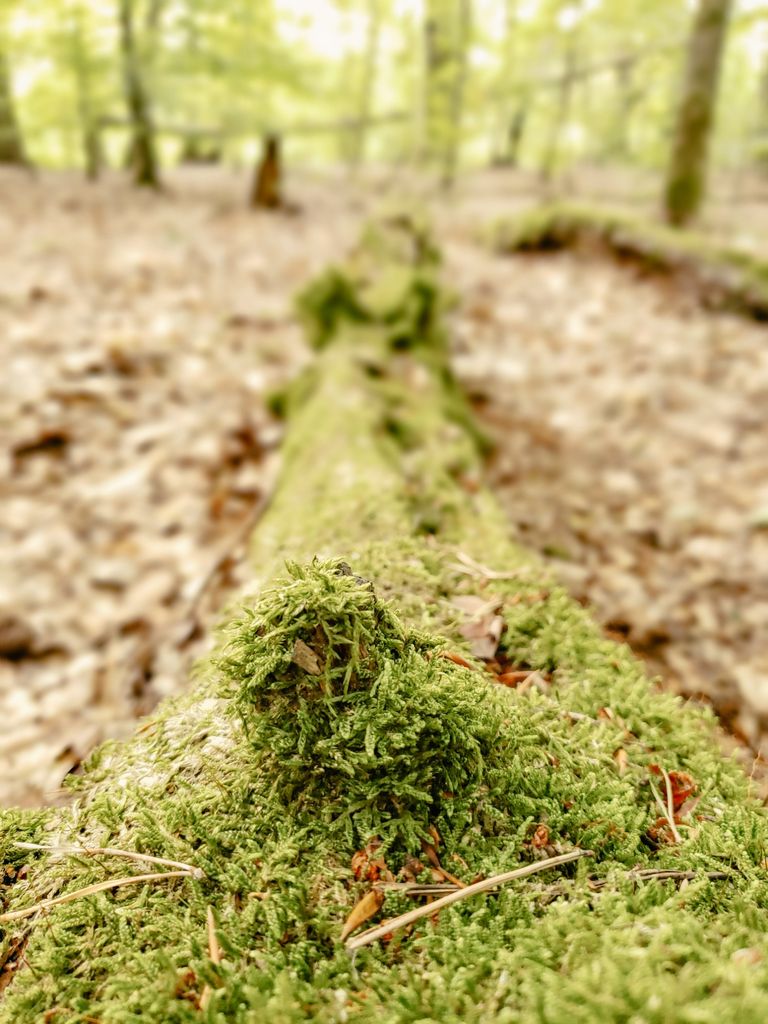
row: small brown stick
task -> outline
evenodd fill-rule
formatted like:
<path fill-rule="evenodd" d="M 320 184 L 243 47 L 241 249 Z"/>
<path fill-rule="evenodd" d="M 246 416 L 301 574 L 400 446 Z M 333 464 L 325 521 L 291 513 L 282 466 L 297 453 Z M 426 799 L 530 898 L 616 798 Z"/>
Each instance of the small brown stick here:
<path fill-rule="evenodd" d="M 201 881 L 205 876 L 201 869 L 186 863 L 131 851 L 127 851 L 116 848 L 92 848 L 72 846 L 58 846 L 39 844 L 27 842 L 14 842 L 16 848 L 33 851 L 43 851 L 61 854 L 89 856 L 105 855 L 123 857 L 137 861 L 180 869 Z"/>
<path fill-rule="evenodd" d="M 666 819 L 670 827 L 675 843 L 679 845 L 682 841 L 680 834 L 675 825 L 673 813 L 670 813 L 670 808 L 666 806 L 662 800 L 653 782 L 649 781 L 653 795 L 662 814 L 662 817 Z"/>
<path fill-rule="evenodd" d="M 731 877 L 728 873 L 721 871 L 701 872 L 670 869 L 642 869 L 638 870 L 631 870 L 626 873 L 626 877 L 630 880 L 644 881 L 659 880 L 692 881 L 703 877 L 709 880 L 727 880 Z M 600 889 L 605 887 L 609 882 L 605 879 L 590 879 L 588 885 L 593 889 Z"/>
<path fill-rule="evenodd" d="M 673 792 L 670 776 L 665 768 L 661 767 L 661 771 L 664 778 L 667 798 L 668 817 L 674 834 L 678 843 L 682 841 L 675 824 L 675 816 Z"/>
<path fill-rule="evenodd" d="M 189 870 L 153 873 L 135 876 L 123 877 L 100 882 L 55 898 L 44 900 L 32 906 L 0 915 L 0 924 L 21 919 L 31 916 L 40 911 L 47 910 L 59 905 L 104 891 L 121 887 L 131 884 L 138 884 L 171 878 L 182 877 L 188 878 L 193 877 Z"/>
<path fill-rule="evenodd" d="M 444 883 L 392 882 L 379 882 L 374 884 L 373 888 L 386 892 L 398 892 L 412 897 L 441 895 L 449 892 L 453 892 L 465 887 L 448 882 Z"/>
<path fill-rule="evenodd" d="M 209 905 L 207 908 L 207 925 L 209 956 L 210 960 L 217 966 L 221 964 L 221 950 L 215 930 L 216 923 L 213 908 Z M 212 996 L 213 990 L 207 983 L 204 987 L 200 1000 L 200 1008 L 205 1011 Z"/>
<path fill-rule="evenodd" d="M 516 879 L 520 878 L 571 862 L 586 856 L 593 856 L 593 852 L 588 850 L 575 849 L 564 854 L 523 866 L 523 867 L 485 879 L 449 893 L 434 902 L 414 909 L 373 928 L 369 929 L 346 942 L 346 948 L 350 952 L 369 944 L 397 929 L 408 926 L 424 917 L 431 916 L 446 907 L 466 898 Z"/>

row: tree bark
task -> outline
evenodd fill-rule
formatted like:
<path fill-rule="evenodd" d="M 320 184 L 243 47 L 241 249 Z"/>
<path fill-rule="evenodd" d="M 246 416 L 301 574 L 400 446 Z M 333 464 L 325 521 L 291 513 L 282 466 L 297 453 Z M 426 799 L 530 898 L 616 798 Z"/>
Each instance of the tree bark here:
<path fill-rule="evenodd" d="M 379 51 L 382 17 L 382 0 L 368 0 L 367 9 L 367 37 L 360 82 L 358 103 L 355 119 L 360 126 L 351 133 L 347 147 L 347 157 L 353 168 L 365 160 L 368 138 L 368 131 L 374 105 L 379 57 Z"/>
<path fill-rule="evenodd" d="M 0 163 L 23 166 L 27 165 L 22 135 L 16 115 L 14 104 L 10 71 L 5 51 L 0 44 Z"/>
<path fill-rule="evenodd" d="M 438 167 L 443 185 L 450 185 L 455 174 L 459 154 L 467 68 L 467 49 L 471 24 L 471 0 L 427 0 L 425 11 L 424 38 L 425 65 L 424 78 L 424 150 L 427 162 Z"/>
<path fill-rule="evenodd" d="M 562 135 L 569 122 L 574 84 L 577 82 L 578 70 L 576 31 L 572 30 L 567 33 L 564 51 L 564 69 L 557 89 L 555 110 L 548 140 L 541 163 L 541 177 L 546 182 L 550 182 L 557 171 L 560 153 Z"/>
<path fill-rule="evenodd" d="M 732 0 L 699 0 L 689 39 L 687 59 L 681 97 L 675 122 L 664 192 L 664 210 L 667 222 L 675 226 L 684 226 L 696 216 L 704 199 L 709 145 L 714 119 L 720 73 Z"/>
<path fill-rule="evenodd" d="M 263 141 L 263 150 L 255 170 L 249 205 L 254 208 L 271 209 L 278 209 L 283 205 L 282 188 L 282 170 L 281 137 L 275 134 L 268 134 Z"/>
<path fill-rule="evenodd" d="M 131 126 L 129 146 L 129 159 L 132 170 L 134 183 L 139 186 L 159 188 L 160 178 L 150 100 L 143 75 L 136 37 L 134 19 L 134 0 L 119 0 L 119 23 L 124 95 Z"/>

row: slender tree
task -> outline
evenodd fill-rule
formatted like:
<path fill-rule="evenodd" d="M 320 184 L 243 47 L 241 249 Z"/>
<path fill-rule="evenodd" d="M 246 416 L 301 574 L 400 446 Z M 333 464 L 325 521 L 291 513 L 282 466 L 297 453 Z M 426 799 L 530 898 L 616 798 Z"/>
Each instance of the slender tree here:
<path fill-rule="evenodd" d="M 376 81 L 379 59 L 379 49 L 382 21 L 382 0 L 367 0 L 367 35 L 361 75 L 359 94 L 356 113 L 359 127 L 350 135 L 348 157 L 353 166 L 359 164 L 365 157 L 368 134 L 368 125 L 373 110 L 376 87 Z"/>
<path fill-rule="evenodd" d="M 675 123 L 669 164 L 666 177 L 664 197 L 665 216 L 668 222 L 676 226 L 683 226 L 693 219 L 699 210 L 704 197 L 709 143 L 714 117 L 720 72 L 732 0 L 699 0 L 689 39 L 687 59 L 682 92 Z"/>
<path fill-rule="evenodd" d="M 425 53 L 424 96 L 424 151 L 428 161 L 438 166 L 444 184 L 450 184 L 455 174 L 458 160 L 467 66 L 467 51 L 471 22 L 470 0 L 427 0 L 425 7 L 424 39 Z"/>
<path fill-rule="evenodd" d="M 130 153 L 134 182 L 139 186 L 159 187 L 160 181 L 154 129 L 152 119 L 150 98 L 146 87 L 136 38 L 134 0 L 119 0 L 119 22 L 124 94 L 131 126 Z M 160 7 L 154 3 L 150 9 L 152 16 Z"/>
<path fill-rule="evenodd" d="M 541 173 L 543 180 L 548 182 L 553 178 L 558 165 L 563 134 L 568 125 L 571 114 L 573 91 L 578 75 L 577 41 L 576 30 L 569 27 L 565 32 L 563 62 L 563 71 L 558 83 L 555 101 L 555 110 L 548 139 L 541 164 Z"/>
<path fill-rule="evenodd" d="M 25 166 L 27 162 L 21 132 L 17 118 L 13 98 L 10 71 L 5 51 L 0 40 L 0 163 Z"/>
<path fill-rule="evenodd" d="M 103 161 L 101 140 L 94 96 L 94 68 L 86 34 L 86 14 L 81 3 L 76 3 L 72 9 L 68 29 L 68 56 L 70 61 L 74 80 L 78 120 L 79 124 L 83 159 L 87 178 L 92 181 L 98 177 Z"/>

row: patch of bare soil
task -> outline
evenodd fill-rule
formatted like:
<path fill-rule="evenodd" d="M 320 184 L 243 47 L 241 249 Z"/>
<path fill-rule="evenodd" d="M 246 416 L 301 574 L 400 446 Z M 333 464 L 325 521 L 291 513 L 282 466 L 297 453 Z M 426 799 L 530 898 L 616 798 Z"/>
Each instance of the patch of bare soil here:
<path fill-rule="evenodd" d="M 490 466 L 491 479 L 524 543 L 537 550 L 577 597 L 592 606 L 608 631 L 625 640 L 678 692 L 710 701 L 734 733 L 765 753 L 768 716 L 768 328 L 740 318 L 703 312 L 686 296 L 605 261 L 569 255 L 497 258 L 457 239 L 449 248 L 450 273 L 459 282 L 463 301 L 457 323 L 458 369 L 476 397 L 482 421 L 499 446 Z"/>

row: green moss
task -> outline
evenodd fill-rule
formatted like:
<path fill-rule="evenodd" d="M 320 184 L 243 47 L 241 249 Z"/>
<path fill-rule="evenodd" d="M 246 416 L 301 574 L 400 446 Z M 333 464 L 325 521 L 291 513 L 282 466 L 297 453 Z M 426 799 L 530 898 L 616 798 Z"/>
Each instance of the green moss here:
<path fill-rule="evenodd" d="M 14 877 L 3 893 L 8 911 L 144 868 L 117 858 L 19 852 L 16 841 L 128 849 L 193 864 L 205 877 L 161 880 L 76 899 L 46 914 L 3 925 L 3 951 L 24 948 L 0 1005 L 1 1024 L 100 1022 L 359 1022 L 678 1021 L 764 1020 L 768 994 L 768 949 L 764 926 L 768 824 L 737 765 L 720 755 L 711 717 L 653 689 L 628 650 L 604 639 L 590 619 L 508 536 L 503 514 L 478 482 L 479 450 L 450 410 L 446 368 L 426 340 L 393 356 L 388 328 L 342 316 L 291 412 L 280 485 L 252 546 L 258 593 L 222 626 L 217 649 L 187 694 L 163 705 L 130 742 L 102 746 L 77 782 L 78 804 L 37 815 L 4 814 L 0 838 Z M 343 922 L 369 886 L 355 879 L 350 859 L 375 836 L 389 869 L 399 878 L 409 859 L 421 856 L 437 830 L 441 864 L 467 882 L 541 857 L 539 846 L 591 848 L 594 858 L 463 902 L 350 958 L 339 941 Z M 486 598 L 505 619 L 500 656 L 514 667 L 538 668 L 551 682 L 522 692 L 502 686 L 471 653 L 457 596 Z M 679 824 L 680 844 L 656 840 L 655 764 L 694 776 L 700 803 Z M 689 869 L 699 874 L 686 886 L 627 877 L 635 867 Z M 413 904 L 390 892 L 378 917 L 394 915 Z M 212 908 L 222 962 L 210 958 L 207 918 Z M 508 575 L 502 578 L 476 567 L 473 558 Z"/>
<path fill-rule="evenodd" d="M 490 244 L 499 252 L 554 251 L 581 245 L 602 248 L 620 257 L 632 260 L 647 269 L 680 277 L 693 284 L 702 304 L 709 307 L 724 308 L 762 320 L 768 319 L 768 263 L 749 252 L 720 244 L 706 236 L 653 223 L 611 207 L 559 202 L 536 207 L 519 217 L 499 222 L 490 229 Z"/>

